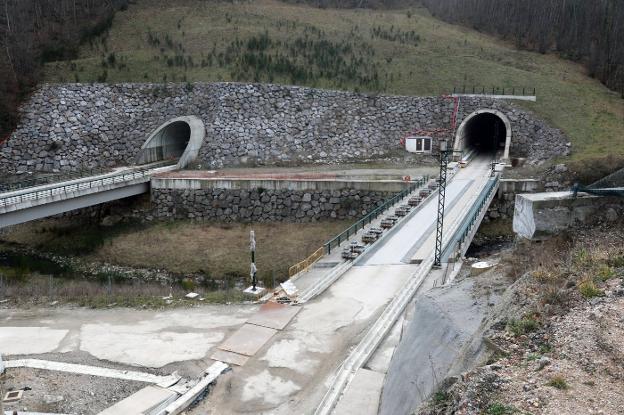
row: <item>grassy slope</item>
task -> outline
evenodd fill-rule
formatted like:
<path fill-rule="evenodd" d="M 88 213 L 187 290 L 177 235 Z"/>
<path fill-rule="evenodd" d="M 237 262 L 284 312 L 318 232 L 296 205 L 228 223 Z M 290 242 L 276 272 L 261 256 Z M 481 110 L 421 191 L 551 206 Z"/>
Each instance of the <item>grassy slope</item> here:
<path fill-rule="evenodd" d="M 478 85 L 508 87 L 535 87 L 538 92 L 538 103 L 524 105 L 566 132 L 574 144 L 574 159 L 592 158 L 606 154 L 624 155 L 624 137 L 621 129 L 624 124 L 624 101 L 594 80 L 587 77 L 582 67 L 553 56 L 515 50 L 511 45 L 471 30 L 447 24 L 433 18 L 423 9 L 384 11 L 319 9 L 264 0 L 236 4 L 190 0 L 165 1 L 157 0 L 139 0 L 126 11 L 118 13 L 106 42 L 98 41 L 83 48 L 73 70 L 69 63 L 53 63 L 46 66 L 47 81 L 95 81 L 104 70 L 101 61 L 114 51 L 117 63 L 115 68 L 107 68 L 107 82 L 161 82 L 165 73 L 168 81 L 231 81 L 233 65 L 197 66 L 214 47 L 218 54 L 235 38 L 244 40 L 267 31 L 271 39 L 286 41 L 300 35 L 312 27 L 324 31 L 328 39 L 349 41 L 354 47 L 380 75 L 382 91 L 393 94 L 412 95 L 436 95 L 449 92 L 456 85 Z M 166 35 L 185 49 L 178 54 L 194 57 L 195 67 L 168 67 L 163 55 L 173 56 L 173 49 L 151 46 L 148 40 L 148 30 L 164 39 Z M 418 44 L 387 40 L 371 36 L 371 29 L 378 26 L 388 30 L 416 31 L 421 39 Z M 371 90 L 370 85 L 338 84 L 328 78 L 307 83 L 320 87 Z M 289 79 L 277 76 L 273 81 L 290 83 Z M 374 56 L 366 55 L 367 48 L 374 51 Z M 125 67 L 118 70 L 120 61 Z"/>

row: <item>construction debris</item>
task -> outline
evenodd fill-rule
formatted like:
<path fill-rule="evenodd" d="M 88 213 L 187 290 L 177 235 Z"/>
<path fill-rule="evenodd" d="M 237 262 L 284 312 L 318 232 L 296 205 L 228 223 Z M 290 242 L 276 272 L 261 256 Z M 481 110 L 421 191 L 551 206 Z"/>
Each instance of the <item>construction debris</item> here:
<path fill-rule="evenodd" d="M 10 391 L 6 393 L 3 399 L 4 404 L 5 403 L 12 403 L 21 400 L 24 391 L 22 390 L 16 390 L 14 391 Z"/>

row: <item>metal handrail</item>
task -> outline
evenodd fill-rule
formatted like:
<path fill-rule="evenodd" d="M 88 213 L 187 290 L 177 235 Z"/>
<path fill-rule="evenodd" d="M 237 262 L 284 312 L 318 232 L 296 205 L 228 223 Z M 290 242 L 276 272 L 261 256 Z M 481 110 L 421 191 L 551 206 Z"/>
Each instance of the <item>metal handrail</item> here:
<path fill-rule="evenodd" d="M 459 87 L 455 86 L 453 88 L 453 94 L 461 94 L 484 95 L 497 95 L 524 96 L 536 96 L 536 88 L 517 87 L 497 87 L 495 86 L 491 88 L 491 94 L 489 87 L 481 86 L 477 86 L 473 85 L 472 87 L 464 85 Z"/>
<path fill-rule="evenodd" d="M 453 238 L 449 240 L 448 244 L 444 250 L 442 257 L 444 258 L 448 257 L 448 250 L 455 245 L 452 240 L 456 241 L 458 246 L 462 246 L 473 227 L 483 209 L 488 207 L 487 202 L 495 191 L 498 183 L 500 179 L 499 174 L 488 181 L 488 183 L 481 193 L 479 197 L 472 206 L 468 216 L 469 219 L 462 224 L 456 231 Z"/>
<path fill-rule="evenodd" d="M 4 192 L 15 191 L 31 187 L 36 187 L 57 182 L 61 182 L 94 176 L 96 175 L 109 173 L 111 169 L 103 168 L 91 168 L 93 169 L 83 170 L 76 172 L 68 172 L 57 175 L 28 178 L 20 181 L 0 183 L 0 192 Z"/>
<path fill-rule="evenodd" d="M 295 275 L 308 269 L 314 264 L 320 260 L 324 255 L 324 247 L 321 247 L 315 251 L 315 252 L 305 259 L 294 265 L 289 268 L 289 277 L 293 277 Z"/>
<path fill-rule="evenodd" d="M 422 176 L 424 177 L 414 182 L 411 182 L 409 186 L 389 199 L 386 200 L 383 204 L 372 211 L 335 237 L 328 241 L 323 245 L 327 254 L 330 254 L 333 247 L 338 247 L 343 242 L 348 239 L 369 224 L 378 217 L 385 211 L 409 194 L 421 187 L 429 180 L 429 176 Z"/>
<path fill-rule="evenodd" d="M 113 175 L 103 176 L 96 179 L 63 184 L 45 189 L 15 195 L 0 197 L 0 208 L 30 200 L 38 200 L 43 198 L 61 194 L 66 194 L 86 189 L 133 180 L 147 176 L 150 170 L 146 169 L 140 169 Z"/>

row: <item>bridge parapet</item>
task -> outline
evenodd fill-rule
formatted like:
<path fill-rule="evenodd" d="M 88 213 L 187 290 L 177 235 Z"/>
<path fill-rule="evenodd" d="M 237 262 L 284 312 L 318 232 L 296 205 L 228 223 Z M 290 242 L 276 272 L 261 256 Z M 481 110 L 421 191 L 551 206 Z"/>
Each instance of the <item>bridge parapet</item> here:
<path fill-rule="evenodd" d="M 74 210 L 144 193 L 149 191 L 149 183 L 153 174 L 173 169 L 175 166 L 147 169 L 134 169 L 89 177 L 9 192 L 0 194 L 0 228 L 17 224 Z"/>

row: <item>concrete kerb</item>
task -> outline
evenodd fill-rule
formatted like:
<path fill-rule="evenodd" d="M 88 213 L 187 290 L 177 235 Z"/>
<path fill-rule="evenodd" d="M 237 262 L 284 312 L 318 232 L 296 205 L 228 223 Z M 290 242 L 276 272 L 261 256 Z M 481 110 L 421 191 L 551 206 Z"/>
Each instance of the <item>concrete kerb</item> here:
<path fill-rule="evenodd" d="M 220 375 L 230 367 L 223 362 L 217 361 L 210 366 L 206 371 L 206 376 L 202 378 L 199 382 L 179 398 L 167 406 L 159 415 L 176 415 L 181 413 L 205 391 L 211 383 L 215 381 L 219 375 Z"/>
<path fill-rule="evenodd" d="M 112 378 L 131 381 L 135 381 L 155 384 L 158 386 L 166 388 L 172 386 L 180 380 L 180 376 L 175 373 L 167 376 L 155 375 L 148 373 L 133 371 L 104 368 L 100 367 L 77 364 L 58 362 L 35 359 L 18 359 L 5 362 L 7 368 L 20 368 L 24 367 L 38 369 L 88 375 L 93 376 Z"/>

